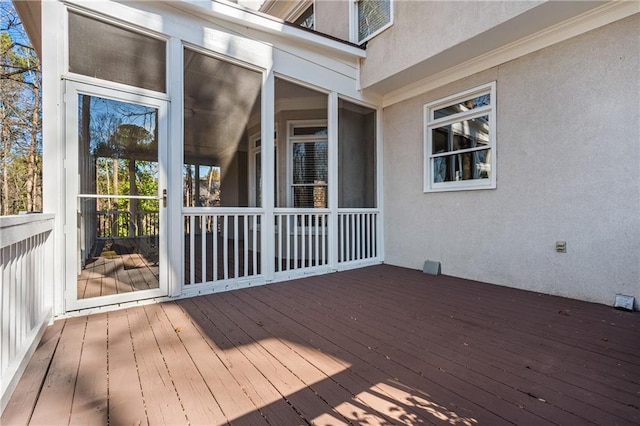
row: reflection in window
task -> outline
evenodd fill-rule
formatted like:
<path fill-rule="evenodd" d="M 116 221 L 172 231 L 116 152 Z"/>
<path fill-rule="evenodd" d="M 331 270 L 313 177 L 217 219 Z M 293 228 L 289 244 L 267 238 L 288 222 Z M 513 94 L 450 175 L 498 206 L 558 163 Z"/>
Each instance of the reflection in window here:
<path fill-rule="evenodd" d="M 448 106 L 444 108 L 438 109 L 433 112 L 434 116 L 433 118 L 434 120 L 445 117 L 451 115 L 463 112 L 467 112 L 480 107 L 487 106 L 491 104 L 491 96 L 488 92 L 487 94 L 463 101 L 453 105 Z"/>
<path fill-rule="evenodd" d="M 293 180 L 292 184 L 293 196 L 293 206 L 301 208 L 327 208 L 328 157 L 327 140 L 320 141 L 307 141 L 295 142 L 292 144 L 293 154 Z"/>
<path fill-rule="evenodd" d="M 158 145 L 157 124 L 158 112 L 156 108 L 109 99 L 81 94 L 78 99 L 80 193 L 87 194 L 150 196 L 158 196 Z M 99 201 L 97 208 L 109 210 L 125 208 L 123 199 L 113 198 L 106 198 Z M 139 200 L 140 208 L 148 208 L 149 200 Z"/>
<path fill-rule="evenodd" d="M 493 83 L 456 96 L 434 102 L 425 106 L 426 133 L 425 144 L 425 191 L 435 190 L 495 188 L 494 152 L 495 146 L 495 125 L 493 118 L 494 107 L 493 103 L 495 87 Z"/>
<path fill-rule="evenodd" d="M 385 28 L 391 23 L 392 15 L 392 0 L 355 0 L 357 24 L 357 42 L 362 43 L 372 37 Z"/>
<path fill-rule="evenodd" d="M 312 5 L 306 9 L 293 23 L 302 27 L 307 28 L 312 30 L 315 29 L 314 12 L 313 5 Z"/>

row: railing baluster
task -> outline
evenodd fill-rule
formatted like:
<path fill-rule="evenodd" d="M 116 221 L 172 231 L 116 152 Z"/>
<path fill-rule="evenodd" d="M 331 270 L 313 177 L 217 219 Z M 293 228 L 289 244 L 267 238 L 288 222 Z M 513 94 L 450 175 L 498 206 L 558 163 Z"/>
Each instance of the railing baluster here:
<path fill-rule="evenodd" d="M 207 261 L 206 263 L 207 255 L 207 231 L 206 226 L 207 216 L 203 215 L 201 217 L 201 278 L 201 283 L 207 282 Z"/>
<path fill-rule="evenodd" d="M 212 219 L 212 238 L 213 252 L 212 257 L 213 265 L 212 263 L 213 273 L 213 282 L 217 281 L 218 277 L 218 239 L 219 241 L 218 234 L 218 215 L 214 214 Z"/>
<path fill-rule="evenodd" d="M 189 215 L 189 225 L 190 231 L 189 235 L 190 253 L 189 251 L 190 259 L 190 269 L 189 267 L 190 275 L 190 279 L 189 283 L 194 285 L 195 281 L 195 215 Z"/>
<path fill-rule="evenodd" d="M 283 251 L 282 249 L 283 243 L 283 236 L 282 219 L 282 215 L 278 214 L 277 216 L 277 230 L 278 236 L 276 240 L 278 244 L 278 256 L 277 263 L 275 271 L 278 272 L 282 271 L 282 263 L 283 259 L 282 255 Z"/>
<path fill-rule="evenodd" d="M 223 223 L 222 221 L 223 235 L 222 247 L 223 251 L 223 279 L 229 279 L 228 262 L 228 229 L 229 215 L 222 215 Z"/>
<path fill-rule="evenodd" d="M 249 255 L 248 232 L 248 221 L 250 216 L 243 216 L 243 242 L 244 264 L 244 276 L 247 277 L 249 269 Z"/>
<path fill-rule="evenodd" d="M 294 241 L 294 264 L 293 269 L 297 269 L 298 267 L 298 229 L 297 220 L 298 216 L 299 215 L 296 214 L 292 215 L 294 224 L 294 231 L 293 235 Z"/>

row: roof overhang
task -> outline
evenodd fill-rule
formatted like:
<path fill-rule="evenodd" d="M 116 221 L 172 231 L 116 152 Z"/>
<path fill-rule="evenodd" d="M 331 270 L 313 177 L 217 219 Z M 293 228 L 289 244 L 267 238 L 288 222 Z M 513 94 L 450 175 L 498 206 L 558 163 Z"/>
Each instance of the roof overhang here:
<path fill-rule="evenodd" d="M 21 20 L 25 30 L 30 39 L 32 45 L 41 58 L 41 45 L 42 47 L 41 38 L 41 0 L 22 0 L 20 1 L 14 1 L 14 6 Z"/>
<path fill-rule="evenodd" d="M 631 15 L 640 12 L 640 3 L 636 1 L 547 1 L 528 11 L 485 32 L 378 81 L 373 82 L 361 81 L 363 90 L 383 96 L 383 105 L 388 106 L 460 79 L 515 59 Z"/>
<path fill-rule="evenodd" d="M 175 0 L 163 2 L 179 10 L 202 17 L 208 17 L 234 23 L 249 28 L 278 36 L 309 47 L 325 49 L 336 54 L 351 56 L 357 58 L 365 58 L 366 54 L 364 49 L 356 45 L 329 37 L 322 34 L 293 26 L 278 18 L 262 13 L 225 1 L 199 0 Z M 41 21 L 42 17 L 41 10 L 41 0 L 23 0 L 14 2 L 17 11 L 36 51 L 41 55 Z M 126 1 L 131 5 L 136 1 Z"/>
<path fill-rule="evenodd" d="M 234 23 L 255 30 L 279 36 L 307 47 L 327 49 L 335 54 L 340 54 L 360 58 L 366 58 L 366 53 L 363 48 L 352 43 L 336 39 L 314 31 L 310 31 L 285 22 L 284 20 L 225 1 L 197 0 L 179 0 L 181 1 L 166 2 L 178 9 L 204 17 L 209 17 Z"/>

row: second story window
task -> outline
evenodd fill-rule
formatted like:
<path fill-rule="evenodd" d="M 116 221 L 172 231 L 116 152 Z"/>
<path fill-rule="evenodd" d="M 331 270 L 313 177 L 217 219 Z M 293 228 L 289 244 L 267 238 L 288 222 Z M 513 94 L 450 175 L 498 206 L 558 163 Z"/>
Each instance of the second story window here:
<path fill-rule="evenodd" d="M 358 44 L 360 44 L 368 40 L 390 26 L 392 23 L 392 0 L 354 0 L 353 13 L 352 11 L 353 21 L 353 37 Z"/>
<path fill-rule="evenodd" d="M 315 29 L 314 10 L 311 4 L 293 23 L 302 27 L 307 28 L 312 30 Z"/>

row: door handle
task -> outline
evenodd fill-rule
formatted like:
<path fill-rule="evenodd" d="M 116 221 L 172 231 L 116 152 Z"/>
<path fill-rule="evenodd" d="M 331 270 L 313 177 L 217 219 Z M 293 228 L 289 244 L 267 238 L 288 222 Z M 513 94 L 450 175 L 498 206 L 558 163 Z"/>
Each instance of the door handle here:
<path fill-rule="evenodd" d="M 167 190 L 165 189 L 163 189 L 162 195 L 163 207 L 167 208 Z"/>

